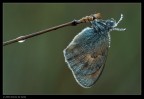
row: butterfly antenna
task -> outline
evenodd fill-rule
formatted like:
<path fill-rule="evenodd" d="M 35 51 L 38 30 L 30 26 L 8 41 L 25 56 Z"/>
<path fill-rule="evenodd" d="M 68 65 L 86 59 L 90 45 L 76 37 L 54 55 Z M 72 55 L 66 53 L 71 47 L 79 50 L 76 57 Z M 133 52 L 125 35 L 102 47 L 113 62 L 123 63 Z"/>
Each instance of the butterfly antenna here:
<path fill-rule="evenodd" d="M 120 31 L 125 31 L 127 29 L 125 28 L 113 28 L 113 30 Z M 123 18 L 123 14 L 121 14 L 121 16 L 119 20 L 116 24 L 115 27 L 118 25 Z"/>

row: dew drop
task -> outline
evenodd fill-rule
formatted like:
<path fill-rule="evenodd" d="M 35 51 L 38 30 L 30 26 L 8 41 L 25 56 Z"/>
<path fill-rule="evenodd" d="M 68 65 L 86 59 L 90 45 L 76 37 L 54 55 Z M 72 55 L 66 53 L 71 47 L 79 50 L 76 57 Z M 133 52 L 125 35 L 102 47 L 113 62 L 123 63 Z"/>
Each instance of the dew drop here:
<path fill-rule="evenodd" d="M 22 43 L 26 40 L 21 40 L 17 42 Z M 16 39 L 20 39 L 24 37 L 25 36 L 21 36 Z"/>
<path fill-rule="evenodd" d="M 17 42 L 22 43 L 26 40 L 21 40 Z"/>

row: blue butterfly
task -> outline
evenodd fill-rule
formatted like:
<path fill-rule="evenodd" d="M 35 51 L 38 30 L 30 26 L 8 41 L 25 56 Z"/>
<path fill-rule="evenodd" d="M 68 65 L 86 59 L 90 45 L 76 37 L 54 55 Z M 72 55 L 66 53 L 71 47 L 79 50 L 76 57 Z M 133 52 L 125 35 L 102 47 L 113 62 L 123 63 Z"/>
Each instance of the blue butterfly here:
<path fill-rule="evenodd" d="M 64 52 L 65 61 L 68 65 L 69 69 L 73 72 L 72 73 L 78 84 L 85 88 L 90 88 L 98 79 L 103 70 L 104 66 L 105 65 L 108 53 L 108 50 L 110 46 L 110 31 L 115 30 L 119 31 L 123 31 L 127 29 L 123 28 L 116 28 L 120 21 L 121 21 L 123 17 L 122 13 L 121 16 L 118 22 L 116 22 L 113 18 L 108 20 L 96 19 L 92 21 L 90 21 L 91 25 L 91 27 L 87 27 L 77 34 L 68 46 L 64 49 L 63 54 Z"/>

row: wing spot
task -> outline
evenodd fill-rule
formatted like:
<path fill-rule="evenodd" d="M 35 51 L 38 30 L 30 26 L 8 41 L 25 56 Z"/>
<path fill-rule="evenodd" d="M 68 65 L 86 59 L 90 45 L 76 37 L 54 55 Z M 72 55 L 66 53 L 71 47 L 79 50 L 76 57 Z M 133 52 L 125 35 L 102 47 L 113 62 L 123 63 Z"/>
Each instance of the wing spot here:
<path fill-rule="evenodd" d="M 85 60 L 90 62 L 90 63 L 96 58 L 94 58 L 89 54 L 87 54 L 85 58 Z"/>

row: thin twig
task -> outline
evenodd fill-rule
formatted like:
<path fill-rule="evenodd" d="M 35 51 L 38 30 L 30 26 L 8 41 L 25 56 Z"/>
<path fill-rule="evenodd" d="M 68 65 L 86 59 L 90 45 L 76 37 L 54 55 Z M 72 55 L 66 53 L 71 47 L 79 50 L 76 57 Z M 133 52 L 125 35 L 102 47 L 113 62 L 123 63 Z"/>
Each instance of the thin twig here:
<path fill-rule="evenodd" d="M 3 46 L 7 45 L 20 41 L 25 40 L 32 37 L 42 34 L 44 34 L 44 33 L 52 31 L 63 27 L 70 26 L 76 26 L 77 24 L 84 23 L 95 20 L 96 19 L 100 19 L 101 17 L 100 13 L 96 13 L 98 14 L 95 14 L 81 18 L 80 20 L 74 20 L 70 22 L 59 25 L 54 27 L 43 30 L 30 34 L 22 36 L 20 36 L 14 39 L 4 42 L 3 41 Z"/>

